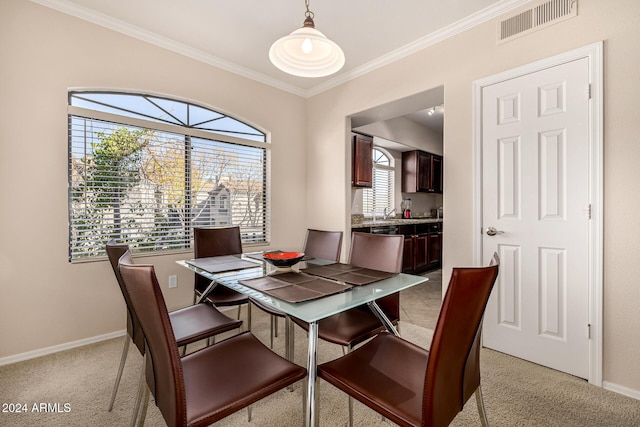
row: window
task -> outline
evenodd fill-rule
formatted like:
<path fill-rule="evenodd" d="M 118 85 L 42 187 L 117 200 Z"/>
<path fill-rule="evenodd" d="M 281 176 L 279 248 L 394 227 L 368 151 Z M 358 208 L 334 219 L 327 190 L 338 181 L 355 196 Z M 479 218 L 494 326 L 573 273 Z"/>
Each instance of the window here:
<path fill-rule="evenodd" d="M 105 244 L 111 239 L 124 241 L 135 251 L 162 251 L 191 248 L 193 226 L 239 226 L 244 244 L 269 242 L 269 211 L 267 192 L 268 151 L 265 133 L 228 116 L 191 103 L 146 95 L 103 92 L 69 92 L 69 256 L 71 261 L 105 256 Z"/>
<path fill-rule="evenodd" d="M 393 208 L 394 203 L 394 179 L 395 173 L 393 157 L 378 147 L 374 147 L 373 152 L 373 183 L 372 188 L 365 189 L 363 193 L 363 212 L 365 216 L 374 216 L 378 217 L 383 215 L 385 208 L 389 211 Z"/>

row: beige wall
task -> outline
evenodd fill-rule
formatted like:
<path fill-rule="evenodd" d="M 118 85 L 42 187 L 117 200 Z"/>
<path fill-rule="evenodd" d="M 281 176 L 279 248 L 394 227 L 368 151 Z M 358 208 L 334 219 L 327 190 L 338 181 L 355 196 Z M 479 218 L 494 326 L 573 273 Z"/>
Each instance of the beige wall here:
<path fill-rule="evenodd" d="M 640 225 L 634 216 L 640 203 L 635 186 L 640 179 L 638 134 L 640 126 L 635 106 L 640 96 L 638 77 L 640 58 L 638 52 L 640 5 L 636 0 L 580 0 L 578 17 L 498 47 L 495 42 L 495 22 L 486 23 L 385 67 L 306 100 L 211 67 L 22 0 L 6 0 L 0 3 L 0 121 L 0 232 L 4 243 L 0 253 L 0 358 L 124 329 L 124 306 L 106 261 L 72 265 L 67 262 L 67 169 L 66 93 L 69 87 L 96 87 L 146 90 L 196 100 L 228 112 L 270 131 L 273 143 L 272 207 L 274 247 L 301 244 L 305 226 L 345 230 L 349 229 L 350 174 L 349 115 L 442 85 L 445 89 L 445 210 L 448 224 L 444 245 L 445 274 L 455 265 L 469 265 L 472 260 L 472 81 L 597 41 L 605 40 L 605 151 L 604 380 L 640 393 L 640 327 L 640 294 L 638 261 Z M 172 263 L 182 255 L 145 258 L 156 266 L 171 307 L 188 303 L 191 276 Z M 179 274 L 178 290 L 166 290 L 166 275 Z"/>
<path fill-rule="evenodd" d="M 439 86 L 444 84 L 446 109 L 444 130 L 445 182 L 444 208 L 447 223 L 444 244 L 444 272 L 446 278 L 454 265 L 472 265 L 472 234 L 473 153 L 472 146 L 472 81 L 604 39 L 605 176 L 604 351 L 604 381 L 632 390 L 640 397 L 640 372 L 635 361 L 640 360 L 640 285 L 640 264 L 637 260 L 640 236 L 640 222 L 634 218 L 640 207 L 636 184 L 640 179 L 640 145 L 637 141 L 640 129 L 636 104 L 640 96 L 638 73 L 640 66 L 640 53 L 638 49 L 640 5 L 636 0 L 617 1 L 580 0 L 578 17 L 500 46 L 496 45 L 495 21 L 491 21 L 310 99 L 308 105 L 308 142 L 310 147 L 323 147 L 322 151 L 310 148 L 308 152 L 309 180 L 308 216 L 311 222 L 331 217 L 330 225 L 345 227 L 347 218 L 340 216 L 336 191 L 344 189 L 343 198 L 349 200 L 352 191 L 343 185 L 349 181 L 349 151 L 345 152 L 345 158 L 341 168 L 325 159 L 344 150 L 348 142 L 342 129 L 347 116 Z M 335 191 L 327 192 L 327 184 L 334 186 Z M 324 160 L 315 163 L 316 155 Z"/>
<path fill-rule="evenodd" d="M 442 155 L 442 143 L 443 135 L 440 133 L 416 123 L 404 117 L 399 117 L 388 120 L 374 123 L 353 129 L 368 135 L 375 136 L 402 144 L 406 146 L 436 154 Z"/>
<path fill-rule="evenodd" d="M 305 99 L 209 66 L 92 24 L 23 0 L 0 1 L 0 201 L 0 233 L 3 242 L 0 254 L 0 358 L 125 329 L 125 310 L 123 300 L 107 261 L 76 264 L 68 263 L 67 176 L 67 90 L 74 87 L 125 89 L 145 91 L 194 100 L 247 121 L 271 133 L 272 147 L 272 226 L 273 247 L 299 248 L 304 240 L 306 203 L 292 195 L 304 195 L 306 147 L 303 143 L 305 124 Z M 150 257 L 142 260 L 156 265 L 160 281 L 171 309 L 188 304 L 192 299 L 192 274 L 175 264 L 174 260 L 192 256 L 188 254 Z M 179 288 L 168 290 L 168 274 L 178 274 Z"/>

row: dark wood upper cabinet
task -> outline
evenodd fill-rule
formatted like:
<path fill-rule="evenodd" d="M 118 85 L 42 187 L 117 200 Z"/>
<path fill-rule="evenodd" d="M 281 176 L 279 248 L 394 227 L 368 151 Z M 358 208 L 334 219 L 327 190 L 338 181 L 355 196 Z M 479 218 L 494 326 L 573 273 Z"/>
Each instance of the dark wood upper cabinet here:
<path fill-rule="evenodd" d="M 408 193 L 425 192 L 441 194 L 443 190 L 442 185 L 442 157 L 431 153 L 416 150 L 402 153 L 402 192 Z"/>
<path fill-rule="evenodd" d="M 352 164 L 352 186 L 370 188 L 372 187 L 373 171 L 373 138 L 362 135 L 353 135 L 353 141 Z"/>

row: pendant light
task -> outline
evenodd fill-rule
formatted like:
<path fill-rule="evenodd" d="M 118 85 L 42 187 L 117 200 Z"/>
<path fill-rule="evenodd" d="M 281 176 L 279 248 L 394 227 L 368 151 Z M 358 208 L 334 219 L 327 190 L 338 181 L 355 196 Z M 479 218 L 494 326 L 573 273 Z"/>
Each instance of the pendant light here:
<path fill-rule="evenodd" d="M 313 19 L 315 15 L 309 9 L 309 0 L 305 0 L 306 9 L 303 27 L 294 31 L 289 35 L 281 38 L 274 42 L 269 51 L 269 58 L 276 67 L 285 72 L 296 76 L 307 77 L 322 77 L 330 75 L 341 69 L 345 61 L 344 54 L 340 47 L 315 28 Z"/>

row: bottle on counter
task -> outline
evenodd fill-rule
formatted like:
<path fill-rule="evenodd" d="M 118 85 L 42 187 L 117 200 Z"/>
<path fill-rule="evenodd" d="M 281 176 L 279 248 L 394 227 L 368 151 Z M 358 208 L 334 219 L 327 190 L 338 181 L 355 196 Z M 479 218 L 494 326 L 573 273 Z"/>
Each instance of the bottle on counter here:
<path fill-rule="evenodd" d="M 411 213 L 411 207 L 412 203 L 410 198 L 407 198 L 402 200 L 401 204 L 402 214 L 402 218 L 407 219 L 408 219 L 412 218 Z"/>

